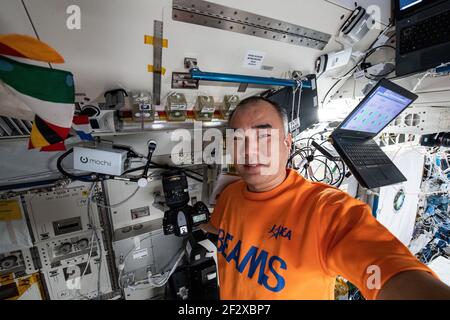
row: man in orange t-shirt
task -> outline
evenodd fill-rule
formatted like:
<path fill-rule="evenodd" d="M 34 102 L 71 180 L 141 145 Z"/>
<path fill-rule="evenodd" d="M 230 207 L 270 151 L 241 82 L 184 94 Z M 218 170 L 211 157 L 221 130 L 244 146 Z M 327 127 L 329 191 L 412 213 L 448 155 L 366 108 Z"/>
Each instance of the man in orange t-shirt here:
<path fill-rule="evenodd" d="M 253 97 L 242 101 L 231 116 L 229 124 L 230 128 L 244 133 L 234 140 L 244 140 L 244 148 L 234 145 L 234 158 L 241 180 L 228 185 L 220 194 L 209 224 L 204 226 L 204 230 L 218 234 L 217 250 L 221 299 L 334 299 L 335 278 L 339 275 L 355 284 L 367 299 L 450 299 L 450 288 L 437 279 L 431 270 L 415 258 L 404 245 L 374 218 L 368 205 L 331 186 L 306 180 L 295 171 L 286 169 L 292 142 L 287 126 L 287 116 L 279 106 L 263 98 Z M 252 133 L 257 137 L 258 143 L 248 143 Z M 243 156 L 244 162 L 236 161 L 238 155 Z M 260 148 L 261 142 L 266 144 L 268 148 Z"/>

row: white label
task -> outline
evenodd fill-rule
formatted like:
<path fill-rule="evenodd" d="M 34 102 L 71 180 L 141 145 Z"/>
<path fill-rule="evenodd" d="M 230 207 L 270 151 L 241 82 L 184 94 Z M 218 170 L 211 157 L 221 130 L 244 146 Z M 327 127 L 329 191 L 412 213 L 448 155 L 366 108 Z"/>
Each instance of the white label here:
<path fill-rule="evenodd" d="M 248 50 L 243 64 L 244 67 L 250 69 L 261 69 L 265 56 L 266 52 L 259 52 L 251 50 Z"/>
<path fill-rule="evenodd" d="M 215 111 L 215 107 L 204 107 L 201 109 L 201 113 L 213 113 Z"/>
<path fill-rule="evenodd" d="M 73 147 L 73 153 L 74 169 L 82 170 L 83 171 L 100 173 L 119 176 L 122 175 L 123 171 L 124 160 L 121 153 L 116 152 L 111 149 L 111 151 L 106 151 L 98 149 L 94 149 L 81 147 Z"/>
<path fill-rule="evenodd" d="M 133 253 L 133 259 L 138 260 L 136 259 L 141 259 L 147 256 L 148 256 L 148 249 L 146 248 L 142 248 L 144 249 L 135 250 Z"/>
<path fill-rule="evenodd" d="M 170 110 L 175 111 L 183 111 L 187 109 L 187 105 L 185 104 L 171 104 L 170 106 Z"/>
<path fill-rule="evenodd" d="M 213 273 L 207 274 L 207 280 L 211 280 L 216 278 L 216 276 L 217 276 L 215 272 Z"/>
<path fill-rule="evenodd" d="M 186 226 L 184 226 L 180 228 L 180 234 L 183 235 L 188 233 L 188 230 Z"/>
<path fill-rule="evenodd" d="M 299 128 L 300 126 L 300 120 L 301 119 L 297 118 L 295 119 L 289 123 L 289 127 L 291 132 L 292 132 Z"/>
<path fill-rule="evenodd" d="M 151 110 L 151 105 L 147 104 L 139 104 L 139 110 L 142 111 L 147 111 Z"/>
<path fill-rule="evenodd" d="M 329 54 L 329 65 L 328 70 L 337 68 L 346 65 L 349 61 L 351 57 L 352 52 L 352 48 L 348 48 L 339 52 L 337 52 L 333 54 Z"/>

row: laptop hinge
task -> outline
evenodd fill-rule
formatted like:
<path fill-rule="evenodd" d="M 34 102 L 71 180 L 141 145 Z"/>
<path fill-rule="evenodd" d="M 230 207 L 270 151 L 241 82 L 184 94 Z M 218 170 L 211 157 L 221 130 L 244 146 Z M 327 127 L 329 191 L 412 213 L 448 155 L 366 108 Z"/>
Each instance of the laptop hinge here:
<path fill-rule="evenodd" d="M 372 139 L 372 137 L 363 137 L 348 135 L 339 135 L 339 138 L 342 138 L 352 140 L 356 140 L 360 141 Z"/>

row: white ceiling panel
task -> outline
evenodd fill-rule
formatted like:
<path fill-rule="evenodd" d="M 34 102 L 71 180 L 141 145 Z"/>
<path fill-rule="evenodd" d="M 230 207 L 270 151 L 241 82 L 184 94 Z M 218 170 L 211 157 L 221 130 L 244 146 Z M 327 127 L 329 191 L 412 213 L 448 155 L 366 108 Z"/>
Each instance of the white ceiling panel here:
<path fill-rule="evenodd" d="M 168 70 L 163 78 L 162 95 L 170 91 L 171 71 L 184 71 L 183 58 L 187 56 L 197 58 L 201 69 L 205 71 L 247 74 L 251 75 L 280 77 L 289 70 L 300 70 L 307 74 L 313 72 L 315 60 L 323 52 L 316 50 L 250 36 L 171 20 L 172 2 L 168 0 L 80 0 L 76 2 L 81 10 L 81 30 L 69 30 L 66 26 L 66 21 L 69 16 L 66 12 L 68 6 L 74 4 L 73 0 L 26 0 L 29 11 L 41 39 L 52 46 L 64 56 L 66 63 L 57 67 L 74 72 L 77 92 L 85 92 L 91 99 L 101 98 L 104 91 L 122 86 L 128 90 L 151 90 L 153 75 L 147 72 L 147 64 L 153 64 L 153 47 L 144 44 L 144 35 L 153 35 L 153 20 L 162 20 L 164 24 L 164 36 L 169 42 L 168 48 L 163 49 L 163 66 Z M 324 1 L 294 0 L 285 0 L 277 3 L 269 0 L 255 0 L 249 1 L 223 0 L 214 2 L 224 5 L 282 20 L 334 35 L 342 24 L 341 17 L 349 11 Z M 0 11 L 0 23 L 2 33 L 21 33 L 32 34 L 32 30 L 19 1 L 7 0 L 7 10 Z M 251 70 L 243 67 L 243 62 L 248 49 L 266 53 L 264 64 L 273 67 L 273 71 Z M 220 99 L 224 94 L 235 92 L 237 87 L 216 86 L 212 87 L 201 87 L 201 91 L 208 92 Z M 329 51 L 339 47 L 332 39 L 324 51 Z M 198 92 L 188 91 L 192 97 Z"/>

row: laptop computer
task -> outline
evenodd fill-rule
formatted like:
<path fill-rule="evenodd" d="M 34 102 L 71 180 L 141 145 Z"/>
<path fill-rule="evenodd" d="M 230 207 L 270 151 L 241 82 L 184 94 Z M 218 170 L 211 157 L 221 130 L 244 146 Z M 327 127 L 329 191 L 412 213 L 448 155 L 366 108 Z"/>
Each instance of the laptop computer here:
<path fill-rule="evenodd" d="M 386 79 L 382 79 L 335 130 L 331 135 L 332 145 L 358 181 L 364 187 L 370 189 L 398 183 L 406 181 L 406 179 L 400 171 L 380 148 L 373 139 L 378 134 L 402 112 L 418 98 L 418 96 L 399 86 Z"/>
<path fill-rule="evenodd" d="M 395 0 L 396 24 L 397 47 L 396 50 L 396 72 L 397 76 L 403 76 L 423 71 L 437 67 L 444 63 L 450 62 L 450 58 L 448 54 L 450 51 L 450 0 Z"/>

